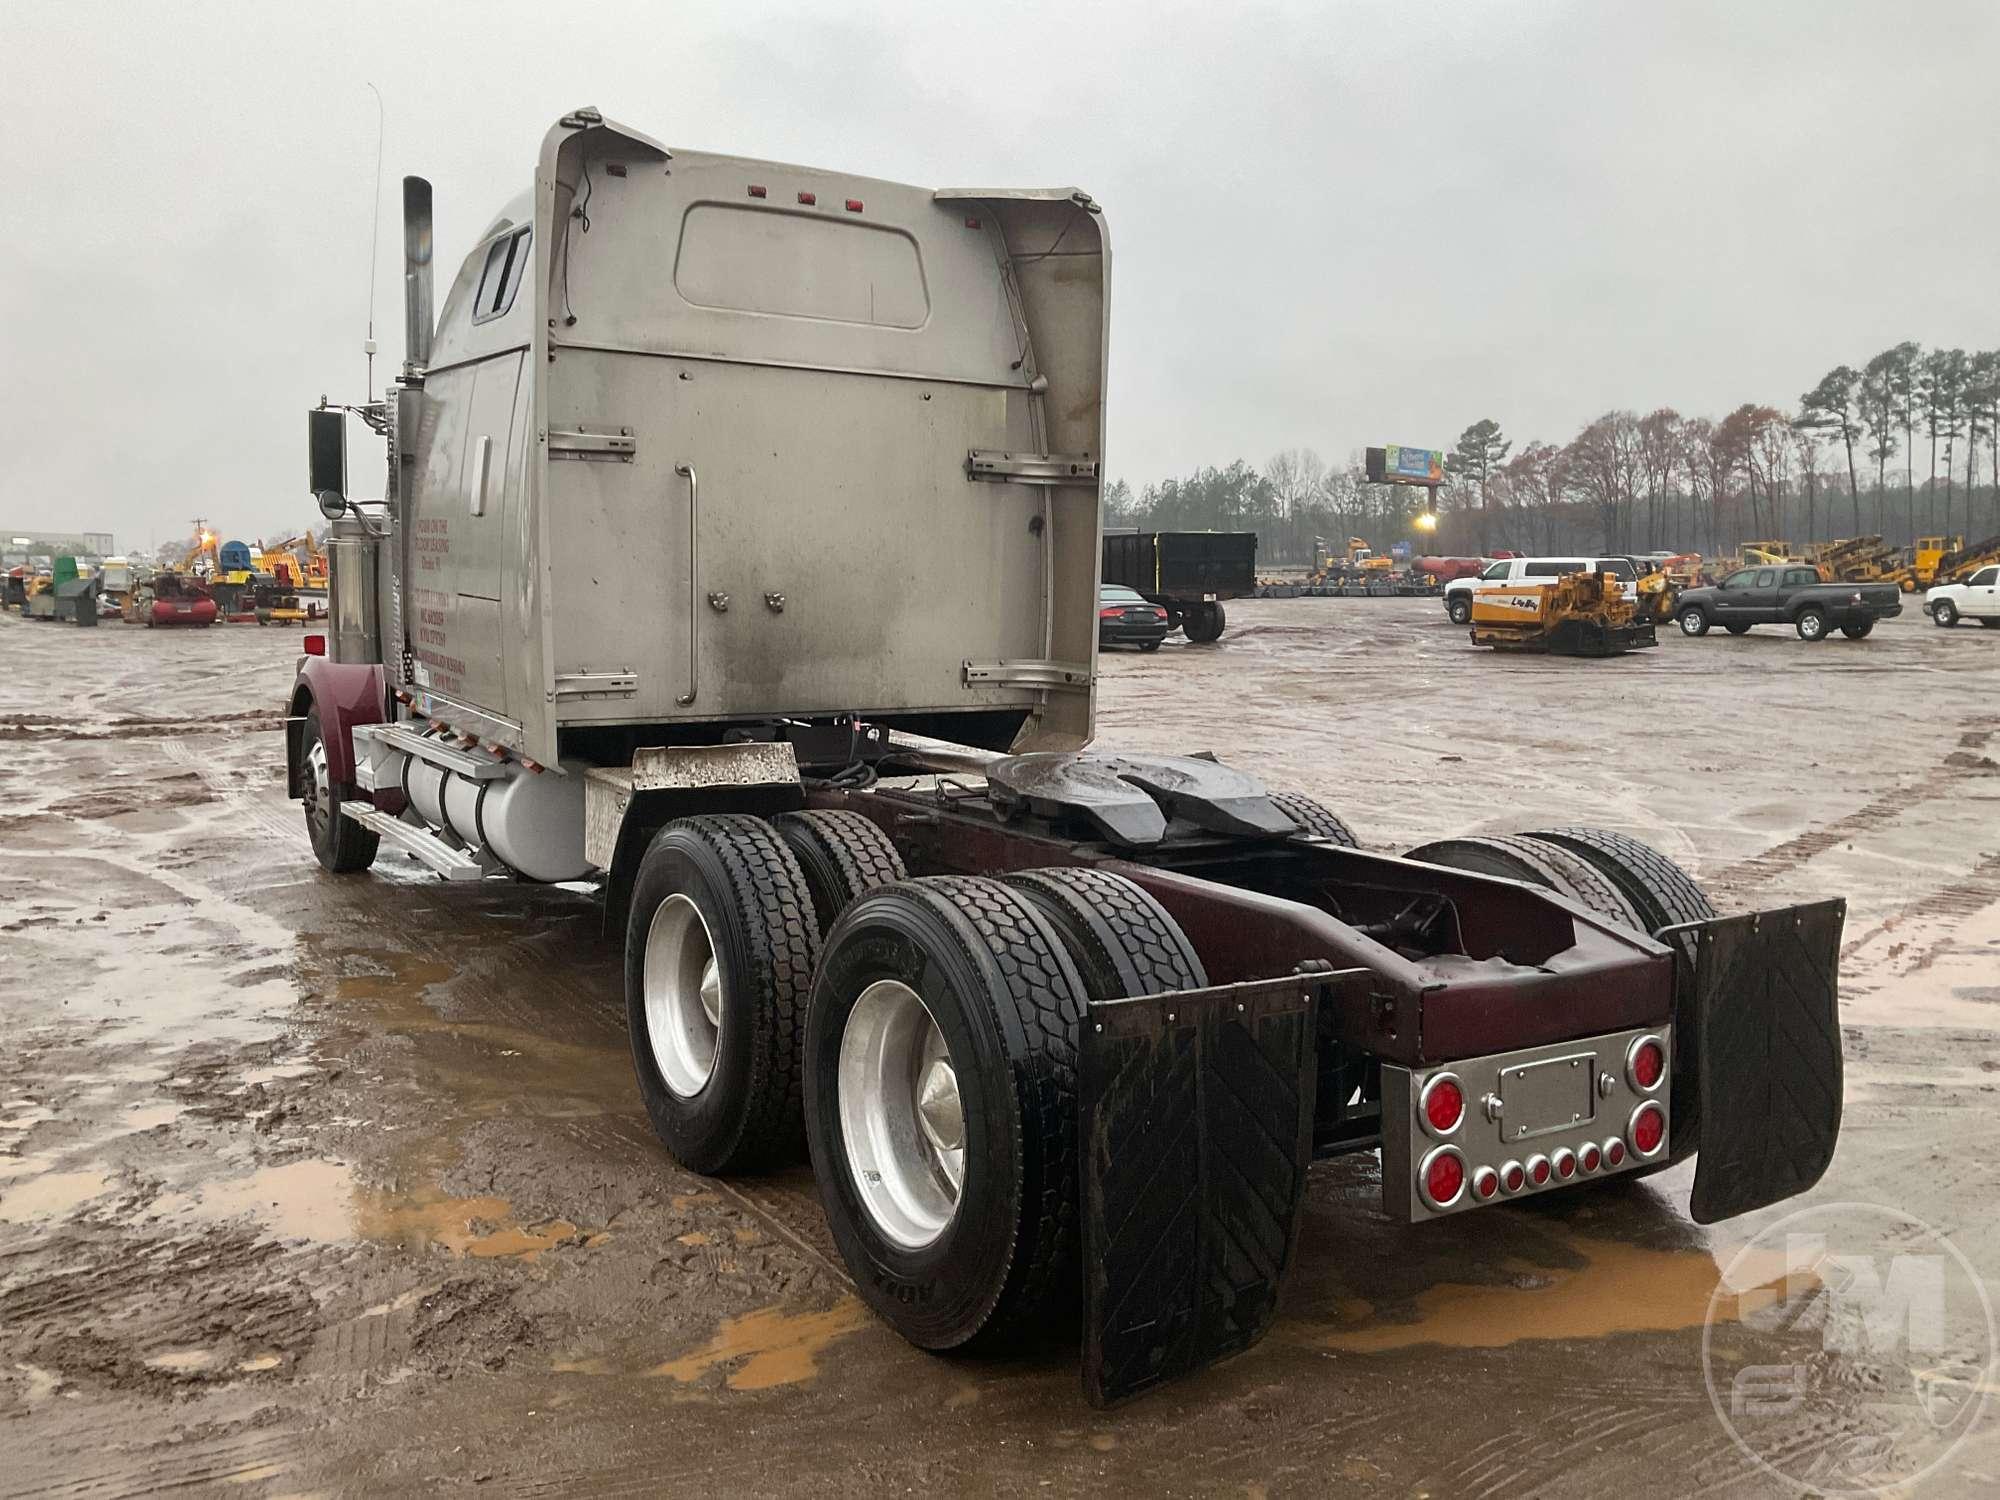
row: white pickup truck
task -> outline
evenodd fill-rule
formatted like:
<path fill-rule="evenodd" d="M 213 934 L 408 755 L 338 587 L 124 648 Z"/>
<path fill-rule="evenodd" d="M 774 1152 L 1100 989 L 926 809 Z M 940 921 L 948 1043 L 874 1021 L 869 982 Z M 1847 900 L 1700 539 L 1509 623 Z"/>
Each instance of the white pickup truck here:
<path fill-rule="evenodd" d="M 2000 565 L 1990 565 L 1980 569 L 1964 582 L 1933 587 L 1926 593 L 1923 609 L 1939 627 L 1954 627 L 1962 619 L 1975 619 L 1986 629 L 2000 628 Z"/>
<path fill-rule="evenodd" d="M 1446 584 L 1442 601 L 1453 624 L 1464 625 L 1470 621 L 1474 591 L 1490 586 L 1548 581 L 1567 574 L 1589 571 L 1608 571 L 1621 580 L 1621 591 L 1627 598 L 1636 599 L 1638 570 L 1630 557 L 1565 556 L 1561 557 L 1518 557 L 1493 561 L 1476 576 L 1453 579 Z"/>

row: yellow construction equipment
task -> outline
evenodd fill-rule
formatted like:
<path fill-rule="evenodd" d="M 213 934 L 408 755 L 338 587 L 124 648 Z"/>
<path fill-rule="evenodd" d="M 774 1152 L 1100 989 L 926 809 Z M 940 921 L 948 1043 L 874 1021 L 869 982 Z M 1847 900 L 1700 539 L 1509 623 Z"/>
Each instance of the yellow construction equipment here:
<path fill-rule="evenodd" d="M 1607 657 L 1658 644 L 1653 620 L 1642 615 L 1642 606 L 1623 596 L 1619 579 L 1609 573 L 1581 572 L 1538 583 L 1489 586 L 1474 590 L 1470 632 L 1473 643 L 1501 650 L 1576 656 Z"/>
<path fill-rule="evenodd" d="M 1917 538 L 1906 552 L 1904 565 L 1885 576 L 1885 581 L 1895 581 L 1904 593 L 1919 593 L 1939 581 L 1939 568 L 1945 557 L 1965 551 L 1963 536 L 1927 536 Z"/>
<path fill-rule="evenodd" d="M 1875 582 L 1891 576 L 1902 564 L 1901 550 L 1887 543 L 1878 534 L 1832 540 L 1809 550 L 1825 581 L 1852 582 Z"/>
<path fill-rule="evenodd" d="M 1990 564 L 2000 563 L 2000 535 L 1995 535 L 1969 546 L 1959 545 L 1939 558 L 1934 566 L 1931 586 L 1963 582 L 1974 572 Z"/>

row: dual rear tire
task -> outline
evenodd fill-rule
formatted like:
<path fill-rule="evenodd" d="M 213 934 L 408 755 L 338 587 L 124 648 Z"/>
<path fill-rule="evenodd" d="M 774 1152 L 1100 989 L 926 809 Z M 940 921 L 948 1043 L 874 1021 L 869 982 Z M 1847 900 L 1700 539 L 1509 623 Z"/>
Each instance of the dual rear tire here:
<path fill-rule="evenodd" d="M 709 1175 L 752 1170 L 810 1154 L 830 1229 L 864 1299 L 915 1345 L 936 1350 L 1009 1343 L 1039 1330 L 1078 1298 L 1077 1049 L 1088 1002 L 1206 984 L 1192 945 L 1155 899 L 1127 879 L 1095 870 L 1056 869 L 996 879 L 956 876 L 909 880 L 880 830 L 853 814 L 802 813 L 770 821 L 738 816 L 692 818 L 663 828 L 646 854 L 636 881 L 627 937 L 627 1008 L 642 1096 L 657 1134 L 682 1164 Z"/>

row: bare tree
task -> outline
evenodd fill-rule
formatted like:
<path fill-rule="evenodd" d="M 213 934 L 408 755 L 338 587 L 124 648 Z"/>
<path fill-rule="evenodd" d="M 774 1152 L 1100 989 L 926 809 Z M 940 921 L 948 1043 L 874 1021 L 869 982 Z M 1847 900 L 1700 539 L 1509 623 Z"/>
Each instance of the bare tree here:
<path fill-rule="evenodd" d="M 1854 459 L 1854 444 L 1860 434 L 1861 416 L 1857 402 L 1862 376 L 1851 367 L 1843 364 L 1828 372 L 1814 389 L 1801 397 L 1799 424 L 1838 438 L 1844 448 L 1849 479 L 1855 534 L 1861 531 L 1858 491 Z"/>

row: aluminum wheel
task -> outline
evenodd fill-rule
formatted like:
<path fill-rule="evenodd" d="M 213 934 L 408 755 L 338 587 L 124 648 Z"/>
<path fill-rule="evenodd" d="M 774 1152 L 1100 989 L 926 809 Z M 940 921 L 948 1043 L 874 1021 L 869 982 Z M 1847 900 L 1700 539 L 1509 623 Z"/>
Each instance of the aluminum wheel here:
<path fill-rule="evenodd" d="M 898 980 L 870 983 L 857 1000 L 841 1034 L 838 1068 L 838 1113 L 848 1168 L 867 1214 L 884 1237 L 905 1249 L 918 1249 L 937 1241 L 954 1218 L 963 1186 L 965 1125 L 956 1071 L 943 1036 L 920 996 Z"/>
<path fill-rule="evenodd" d="M 643 962 L 643 988 L 646 1024 L 654 1062 L 667 1088 L 679 1098 L 692 1098 L 706 1086 L 715 1069 L 721 1026 L 721 981 L 710 932 L 697 906 L 685 895 L 671 894 L 657 907 L 648 929 Z"/>
<path fill-rule="evenodd" d="M 306 756 L 307 775 L 303 799 L 305 816 L 311 836 L 316 840 L 324 836 L 331 813 L 331 784 L 324 742 L 316 737 Z"/>

